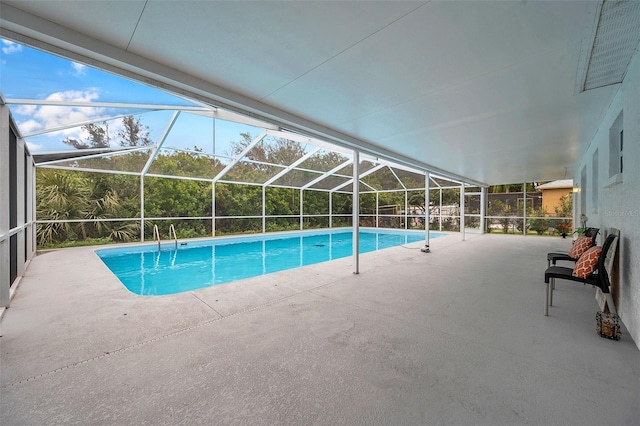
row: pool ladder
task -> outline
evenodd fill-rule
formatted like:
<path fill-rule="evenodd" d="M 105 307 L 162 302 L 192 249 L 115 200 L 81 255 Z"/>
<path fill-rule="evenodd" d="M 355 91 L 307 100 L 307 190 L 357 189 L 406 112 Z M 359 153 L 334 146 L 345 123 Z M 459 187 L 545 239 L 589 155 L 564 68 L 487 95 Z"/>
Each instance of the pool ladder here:
<path fill-rule="evenodd" d="M 175 228 L 173 224 L 171 224 L 169 230 L 169 239 L 173 238 L 175 242 L 175 248 L 177 251 L 178 243 L 178 242 Z M 161 240 L 159 231 L 157 225 L 154 225 L 153 232 L 153 239 L 157 241 L 158 245 L 158 250 L 160 251 L 161 244 Z"/>

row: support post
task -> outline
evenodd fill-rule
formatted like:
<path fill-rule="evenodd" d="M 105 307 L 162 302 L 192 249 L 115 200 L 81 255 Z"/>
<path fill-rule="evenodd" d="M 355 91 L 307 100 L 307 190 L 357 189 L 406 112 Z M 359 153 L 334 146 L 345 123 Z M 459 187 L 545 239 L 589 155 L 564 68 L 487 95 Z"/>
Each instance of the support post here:
<path fill-rule="evenodd" d="M 332 228 L 332 204 L 333 206 L 332 200 L 333 196 L 333 192 L 329 192 L 329 228 Z"/>
<path fill-rule="evenodd" d="M 266 233 L 266 188 L 263 184 L 262 189 L 262 210 L 261 208 L 262 216 L 262 233 Z"/>
<path fill-rule="evenodd" d="M 430 213 L 429 209 L 430 199 L 430 176 L 429 172 L 426 172 L 425 177 L 425 199 L 424 203 L 425 213 L 425 246 L 422 250 L 423 252 L 428 253 L 430 252 L 429 242 Z"/>
<path fill-rule="evenodd" d="M 26 175 L 26 182 L 25 184 L 27 189 L 26 194 L 26 222 L 25 235 L 27 251 L 27 260 L 31 260 L 36 250 L 33 236 L 36 231 L 36 226 L 34 220 L 35 202 L 33 195 L 35 191 L 35 180 L 34 182 L 35 174 L 34 172 L 35 168 L 33 162 L 33 158 L 30 154 L 27 158 L 25 166 L 26 170 L 25 177 Z"/>
<path fill-rule="evenodd" d="M 480 220 L 481 222 L 480 233 L 483 234 L 485 233 L 486 226 L 487 194 L 487 190 L 486 186 L 481 188 L 480 201 Z"/>
<path fill-rule="evenodd" d="M 5 105 L 0 105 L 0 307 L 9 307 L 10 303 L 10 239 L 9 235 L 10 225 L 10 198 L 9 194 L 10 188 L 9 163 L 10 143 L 9 108 Z"/>
<path fill-rule="evenodd" d="M 527 196 L 526 187 L 526 180 L 523 184 L 523 235 L 526 236 L 527 232 L 527 215 L 526 210 L 527 212 L 527 199 L 526 194 Z"/>
<path fill-rule="evenodd" d="M 376 203 L 375 214 L 376 228 L 380 227 L 379 226 L 379 194 L 376 190 Z"/>
<path fill-rule="evenodd" d="M 31 190 L 32 188 L 31 197 L 31 206 L 30 210 L 32 215 L 32 231 L 31 236 L 32 244 L 32 248 L 31 259 L 35 256 L 37 248 L 37 226 L 36 222 L 37 218 L 36 205 L 36 181 L 37 177 L 35 163 L 34 163 L 31 171 L 32 177 Z"/>
<path fill-rule="evenodd" d="M 439 231 L 442 231 L 442 207 L 443 197 L 442 188 L 440 188 L 439 191 Z"/>
<path fill-rule="evenodd" d="M 353 158 L 353 189 L 352 212 L 353 245 L 352 245 L 354 265 L 354 274 L 359 274 L 359 152 L 354 149 Z"/>
<path fill-rule="evenodd" d="M 299 211 L 300 211 L 299 229 L 302 231 L 303 229 L 303 189 L 300 189 Z"/>
<path fill-rule="evenodd" d="M 142 173 L 140 176 L 140 236 L 141 242 L 145 242 L 145 229 L 144 225 L 145 219 L 145 210 L 144 187 L 144 176 Z"/>
<path fill-rule="evenodd" d="M 404 200 L 404 227 L 406 231 L 408 228 L 408 222 L 409 218 L 408 213 L 408 193 L 406 189 L 405 188 L 404 195 L 405 195 Z"/>
<path fill-rule="evenodd" d="M 215 189 L 216 183 L 212 181 L 212 237 L 216 237 L 216 193 Z"/>
<path fill-rule="evenodd" d="M 212 199 L 211 230 L 211 234 L 212 238 L 215 237 L 216 231 L 216 218 L 215 187 L 215 181 L 212 180 Z M 215 110 L 212 119 L 212 140 L 213 156 L 217 155 L 216 144 L 216 123 Z M 215 268 L 215 262 L 212 261 L 212 268 Z M 215 246 L 212 246 L 212 254 L 215 249 Z M 213 274 L 215 277 L 215 270 L 213 270 Z"/>
<path fill-rule="evenodd" d="M 464 183 L 462 183 L 460 187 L 460 227 L 461 237 L 462 241 L 465 241 L 465 219 L 464 215 L 465 209 L 465 196 Z"/>
<path fill-rule="evenodd" d="M 19 229 L 16 234 L 17 244 L 16 256 L 17 258 L 17 277 L 24 277 L 26 258 L 25 252 L 26 246 L 26 225 L 25 216 L 26 190 L 25 169 L 26 165 L 25 152 L 25 140 L 19 137 L 16 142 L 16 157 L 14 160 L 16 163 L 16 199 L 17 203 L 16 208 L 16 225 Z"/>

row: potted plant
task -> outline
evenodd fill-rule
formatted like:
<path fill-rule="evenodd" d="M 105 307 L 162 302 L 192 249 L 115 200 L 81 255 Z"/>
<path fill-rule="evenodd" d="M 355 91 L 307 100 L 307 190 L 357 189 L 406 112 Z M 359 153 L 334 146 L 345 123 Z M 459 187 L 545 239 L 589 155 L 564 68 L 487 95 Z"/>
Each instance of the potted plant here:
<path fill-rule="evenodd" d="M 570 223 L 566 223 L 562 222 L 555 225 L 556 229 L 559 231 L 562 238 L 566 238 L 568 236 L 571 225 Z"/>
<path fill-rule="evenodd" d="M 574 233 L 578 236 L 583 236 L 587 229 L 587 224 L 588 218 L 585 214 L 581 214 L 580 219 L 581 226 L 574 231 Z"/>

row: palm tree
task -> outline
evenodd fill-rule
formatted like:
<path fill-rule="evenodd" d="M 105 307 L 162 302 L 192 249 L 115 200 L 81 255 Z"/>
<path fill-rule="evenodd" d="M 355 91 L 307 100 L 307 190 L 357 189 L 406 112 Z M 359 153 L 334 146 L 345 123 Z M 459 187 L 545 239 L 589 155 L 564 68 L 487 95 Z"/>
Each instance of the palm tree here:
<path fill-rule="evenodd" d="M 37 206 L 36 210 L 38 220 L 67 220 L 84 218 L 86 214 L 86 207 L 90 192 L 82 178 L 74 173 L 51 170 L 40 170 L 36 192 Z M 76 235 L 76 230 L 83 227 L 82 222 L 78 225 L 71 222 L 53 222 L 51 223 L 38 224 L 37 229 L 38 241 L 40 245 L 57 241 L 63 241 Z"/>
<path fill-rule="evenodd" d="M 39 220 L 83 220 L 79 222 L 56 222 L 39 224 L 37 228 L 38 242 L 41 245 L 68 240 L 84 240 L 91 237 L 99 237 L 106 236 L 113 241 L 128 241 L 132 239 L 138 234 L 139 226 L 137 222 L 120 224 L 116 222 L 105 222 L 100 219 L 120 217 L 122 204 L 114 182 L 106 177 L 92 179 L 82 172 L 39 169 L 38 173 L 36 194 L 37 208 L 37 216 Z"/>
<path fill-rule="evenodd" d="M 84 218 L 92 221 L 89 223 L 92 228 L 88 234 L 86 229 L 83 229 L 83 238 L 104 236 L 106 234 L 111 241 L 129 241 L 137 235 L 139 230 L 139 224 L 136 222 L 120 224 L 116 222 L 108 222 L 102 221 L 99 219 L 114 218 L 120 217 L 122 204 L 117 189 L 113 187 L 114 181 L 106 177 L 102 177 L 97 179 L 86 179 L 89 192 L 88 203 Z"/>

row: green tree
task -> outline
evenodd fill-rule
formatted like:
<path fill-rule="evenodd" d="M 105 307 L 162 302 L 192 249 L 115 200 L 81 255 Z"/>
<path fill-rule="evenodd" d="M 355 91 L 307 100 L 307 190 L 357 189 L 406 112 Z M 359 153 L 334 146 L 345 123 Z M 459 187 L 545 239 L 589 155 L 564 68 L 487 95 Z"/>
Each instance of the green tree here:
<path fill-rule="evenodd" d="M 536 210 L 530 209 L 528 215 L 533 217 L 530 221 L 530 228 L 536 232 L 540 235 L 542 235 L 549 230 L 550 222 L 547 216 L 547 212 L 542 208 Z"/>
<path fill-rule="evenodd" d="M 43 169 L 39 169 L 38 184 L 36 191 L 36 198 L 37 202 L 36 213 L 39 220 L 49 220 L 54 221 L 79 219 L 84 218 L 90 194 L 88 187 L 79 175 L 68 172 Z M 78 224 L 69 222 L 55 222 L 37 224 L 37 238 L 40 245 L 66 240 L 67 238 L 74 237 L 78 228 Z"/>
<path fill-rule="evenodd" d="M 573 199 L 571 194 L 566 194 L 560 198 L 559 205 L 554 207 L 554 211 L 557 218 L 572 218 L 573 205 L 572 204 Z M 572 225 L 572 219 L 555 219 L 551 221 L 551 226 L 555 227 L 561 234 L 571 234 Z"/>
<path fill-rule="evenodd" d="M 554 206 L 554 209 L 556 217 L 560 217 L 565 218 L 572 217 L 572 212 L 573 208 L 572 203 L 572 198 L 571 194 L 566 194 L 560 198 L 559 202 L 559 206 Z"/>
<path fill-rule="evenodd" d="M 66 240 L 84 240 L 90 238 L 105 237 L 113 241 L 128 241 L 139 236 L 139 222 L 112 222 L 103 219 L 134 217 L 139 215 L 139 177 L 110 174 L 90 173 L 79 171 L 55 171 L 38 168 L 36 182 L 36 197 L 38 218 L 45 220 L 78 220 L 78 222 L 62 222 L 39 224 L 38 229 L 38 243 L 43 244 L 60 243 Z M 78 160 L 82 167 L 109 170 L 140 171 L 148 158 L 148 154 L 138 152 L 125 155 L 82 160 Z M 148 127 L 142 124 L 140 118 L 128 116 L 122 119 L 123 128 L 116 133 L 120 146 L 144 146 L 151 145 Z M 66 138 L 63 142 L 77 149 L 106 148 L 111 146 L 108 122 L 104 121 L 101 125 L 93 123 L 81 126 L 88 134 L 84 141 L 73 138 Z"/>
<path fill-rule="evenodd" d="M 88 238 L 105 237 L 113 241 L 128 241 L 136 237 L 140 226 L 136 223 L 118 223 L 101 221 L 101 219 L 118 217 L 122 216 L 122 205 L 120 197 L 115 189 L 105 180 L 91 178 L 84 172 L 43 169 L 38 169 L 37 173 L 36 204 L 37 219 L 55 221 L 78 220 L 78 222 L 55 222 L 38 224 L 37 231 L 37 238 L 40 245 L 59 243 L 69 240 L 74 241 L 82 241 Z"/>
<path fill-rule="evenodd" d="M 499 218 L 498 221 L 500 224 L 502 228 L 504 233 L 507 234 L 512 223 L 512 219 L 509 217 L 511 214 L 511 210 L 512 210 L 510 205 L 504 205 L 504 207 L 501 213 L 503 217 Z"/>
<path fill-rule="evenodd" d="M 329 214 L 329 193 L 325 191 L 309 190 L 305 190 L 303 194 L 303 202 L 304 214 Z"/>
<path fill-rule="evenodd" d="M 117 133 L 118 138 L 120 139 L 119 144 L 124 147 L 143 146 L 153 145 L 153 143 L 149 136 L 149 127 L 141 123 L 141 117 L 134 118 L 134 116 L 130 115 L 122 118 L 122 124 L 123 126 Z"/>
<path fill-rule="evenodd" d="M 523 183 L 514 183 L 516 184 L 497 185 L 493 185 L 488 187 L 488 193 L 506 193 L 523 192 Z M 535 182 L 528 182 L 526 185 L 526 192 L 536 192 L 535 188 L 536 184 Z"/>
<path fill-rule="evenodd" d="M 136 192 L 132 191 L 131 184 L 131 177 L 123 179 L 124 175 L 120 176 L 116 175 L 95 173 L 87 176 L 87 186 L 90 192 L 89 201 L 86 212 L 85 218 L 92 221 L 88 223 L 91 228 L 83 233 L 83 238 L 92 237 L 101 237 L 105 236 L 112 241 L 130 241 L 136 239 L 139 234 L 140 226 L 139 222 L 121 222 L 123 223 L 101 221 L 100 219 L 123 218 L 136 216 L 139 211 L 139 201 Z M 134 177 L 134 181 L 139 180 Z M 135 204 L 131 204 L 132 200 Z"/>
<path fill-rule="evenodd" d="M 147 146 L 154 144 L 149 135 L 149 127 L 143 124 L 140 117 L 136 118 L 131 115 L 122 118 L 122 128 L 115 133 L 118 140 L 118 144 L 123 147 Z M 111 137 L 109 133 L 109 125 L 107 121 L 103 121 L 101 125 L 94 123 L 84 125 L 80 128 L 89 134 L 84 141 L 76 138 L 67 138 L 62 141 L 64 143 L 78 149 L 103 148 L 109 148 L 111 145 Z"/>
<path fill-rule="evenodd" d="M 104 128 L 96 124 L 92 123 L 83 126 L 80 128 L 90 134 L 85 138 L 85 142 L 79 139 L 67 137 L 62 142 L 77 149 L 102 148 L 108 148 L 110 144 L 107 121 L 103 122 Z"/>

